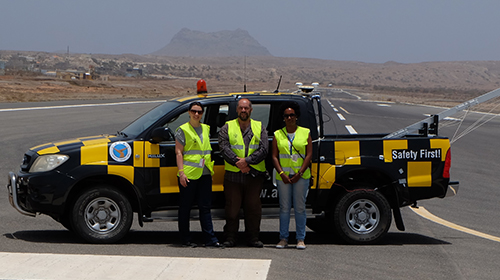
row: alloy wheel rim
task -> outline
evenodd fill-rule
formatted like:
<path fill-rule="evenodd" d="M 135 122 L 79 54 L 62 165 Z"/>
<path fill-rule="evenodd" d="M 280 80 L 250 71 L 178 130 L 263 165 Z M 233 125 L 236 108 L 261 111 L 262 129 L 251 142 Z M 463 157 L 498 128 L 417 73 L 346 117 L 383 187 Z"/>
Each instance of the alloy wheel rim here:
<path fill-rule="evenodd" d="M 88 204 L 85 210 L 85 221 L 88 228 L 94 232 L 101 234 L 108 233 L 116 228 L 120 222 L 121 216 L 121 211 L 116 202 L 108 198 L 102 197 L 93 200 Z"/>
<path fill-rule="evenodd" d="M 359 234 L 367 234 L 371 232 L 376 228 L 380 221 L 380 212 L 376 204 L 369 200 L 363 199 L 358 199 L 351 204 L 348 208 L 346 214 L 346 220 L 347 224 L 351 230 Z"/>

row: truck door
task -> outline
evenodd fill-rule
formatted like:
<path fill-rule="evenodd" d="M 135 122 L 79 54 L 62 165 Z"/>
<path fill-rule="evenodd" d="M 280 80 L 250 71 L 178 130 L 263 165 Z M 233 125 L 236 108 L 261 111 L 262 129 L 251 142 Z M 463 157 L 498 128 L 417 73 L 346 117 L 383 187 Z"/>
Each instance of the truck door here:
<path fill-rule="evenodd" d="M 154 210 L 165 209 L 172 209 L 178 206 L 178 197 L 179 191 L 177 177 L 177 168 L 175 152 L 175 139 L 158 143 L 144 142 L 144 178 L 148 203 Z M 222 158 L 216 154 L 219 150 L 217 138 L 217 132 L 227 119 L 228 104 L 203 105 L 205 111 L 201 122 L 210 125 L 210 141 L 212 145 L 212 158 L 215 162 L 212 189 L 214 193 L 213 198 L 213 207 L 216 208 L 220 203 L 223 207 L 223 192 L 224 162 Z M 167 127 L 174 133 L 179 126 L 189 121 L 188 104 L 185 104 L 179 114 L 167 120 L 162 126 Z"/>
<path fill-rule="evenodd" d="M 258 101 L 253 102 L 252 106 L 253 110 L 252 111 L 251 118 L 255 120 L 260 121 L 266 129 L 268 133 L 268 139 L 269 143 L 268 154 L 266 158 L 266 168 L 269 173 L 271 180 L 266 180 L 263 184 L 261 194 L 260 196 L 263 207 L 273 207 L 279 205 L 278 200 L 278 196 L 277 189 L 273 175 L 275 173 L 271 158 L 272 152 L 272 142 L 274 130 L 274 125 L 272 125 L 276 122 L 272 120 L 274 110 L 272 110 L 272 106 L 271 102 L 262 103 L 258 103 Z"/>

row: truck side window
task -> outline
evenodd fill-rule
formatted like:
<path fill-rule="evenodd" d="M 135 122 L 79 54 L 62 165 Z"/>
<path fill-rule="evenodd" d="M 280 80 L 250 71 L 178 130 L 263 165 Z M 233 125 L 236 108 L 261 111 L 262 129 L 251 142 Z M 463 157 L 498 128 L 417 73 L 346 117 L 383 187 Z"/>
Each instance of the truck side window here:
<path fill-rule="evenodd" d="M 205 111 L 204 116 L 202 122 L 210 126 L 210 138 L 218 138 L 218 133 L 221 128 L 229 119 L 228 115 L 229 115 L 229 104 L 215 104 L 213 105 L 209 105 L 205 107 Z"/>
<path fill-rule="evenodd" d="M 270 111 L 271 105 L 269 104 L 255 104 L 256 103 L 252 104 L 253 111 L 252 109 L 252 111 L 251 118 L 255 120 L 261 121 L 263 126 L 267 128 L 269 130 L 269 129 L 268 125 L 270 122 Z M 269 131 L 268 130 L 268 135 L 269 133 Z"/>
<path fill-rule="evenodd" d="M 214 128 L 215 126 L 215 130 L 218 134 L 219 131 L 222 127 L 229 119 L 229 108 L 228 104 L 221 104 L 223 105 L 219 105 L 217 115 L 216 113 Z"/>
<path fill-rule="evenodd" d="M 283 127 L 284 126 L 283 117 L 280 111 L 281 107 L 281 103 L 273 103 L 270 112 L 270 120 L 271 120 L 268 126 L 267 127 L 269 137 L 274 137 L 274 131 Z"/>
<path fill-rule="evenodd" d="M 189 115 L 188 111 L 186 111 L 182 113 L 168 121 L 167 122 L 164 126 L 163 124 L 164 127 L 168 127 L 174 134 L 177 129 L 180 126 L 185 123 L 189 121 Z"/>

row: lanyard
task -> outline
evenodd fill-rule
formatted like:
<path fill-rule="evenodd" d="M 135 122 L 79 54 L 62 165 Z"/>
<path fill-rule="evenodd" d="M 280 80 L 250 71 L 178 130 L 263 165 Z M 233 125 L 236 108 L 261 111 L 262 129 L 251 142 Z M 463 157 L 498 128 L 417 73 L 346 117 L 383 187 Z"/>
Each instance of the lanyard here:
<path fill-rule="evenodd" d="M 292 143 L 295 137 L 295 135 L 296 131 L 293 135 L 294 135 L 292 139 L 291 140 L 288 133 L 285 133 L 284 129 L 283 132 L 284 132 L 286 136 L 289 141 L 290 155 L 294 154 L 293 153 L 293 145 Z"/>
<path fill-rule="evenodd" d="M 290 139 L 288 134 L 287 133 L 287 137 L 290 142 L 290 154 L 293 154 L 292 145 L 292 143 L 295 137 L 295 134 L 292 139 Z"/>

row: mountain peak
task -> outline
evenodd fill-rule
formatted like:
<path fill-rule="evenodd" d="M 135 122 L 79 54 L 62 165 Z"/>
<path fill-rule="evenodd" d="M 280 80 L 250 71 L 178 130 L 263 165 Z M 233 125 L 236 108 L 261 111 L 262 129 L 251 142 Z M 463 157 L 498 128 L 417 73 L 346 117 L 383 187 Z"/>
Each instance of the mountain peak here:
<path fill-rule="evenodd" d="M 174 35 L 169 44 L 157 51 L 152 53 L 153 55 L 168 56 L 204 57 L 217 57 L 240 56 L 271 56 L 268 50 L 264 47 L 245 30 L 239 28 L 233 31 L 226 30 L 222 31 L 208 33 L 182 28 L 178 33 Z"/>

